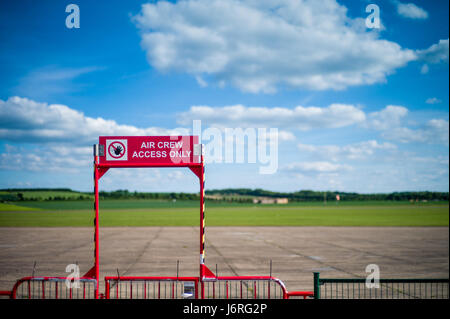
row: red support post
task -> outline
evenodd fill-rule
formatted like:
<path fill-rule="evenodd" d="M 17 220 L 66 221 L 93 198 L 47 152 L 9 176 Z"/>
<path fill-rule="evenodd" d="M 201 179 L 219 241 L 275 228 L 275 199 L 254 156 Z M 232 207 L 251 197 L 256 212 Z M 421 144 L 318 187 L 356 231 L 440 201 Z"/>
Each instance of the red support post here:
<path fill-rule="evenodd" d="M 99 272 L 99 191 L 98 187 L 99 175 L 99 167 L 98 169 L 99 158 L 98 154 L 95 154 L 94 159 L 94 175 L 95 209 L 95 233 L 94 237 L 95 243 L 95 253 L 94 251 L 95 259 L 95 276 L 96 282 L 95 295 L 95 299 L 98 299 L 99 295 L 99 277 L 100 279 Z"/>
<path fill-rule="evenodd" d="M 174 282 L 172 282 L 172 299 L 175 299 L 175 291 Z"/>
<path fill-rule="evenodd" d="M 144 299 L 147 299 L 147 284 L 148 283 L 144 282 Z"/>
<path fill-rule="evenodd" d="M 201 157 L 201 163 L 199 175 L 200 189 L 200 270 L 201 292 L 201 298 L 203 299 L 205 298 L 204 289 L 204 284 L 203 280 L 205 275 L 204 269 L 205 265 L 205 197 L 204 199 L 205 191 L 205 184 L 204 159 L 202 154 Z"/>

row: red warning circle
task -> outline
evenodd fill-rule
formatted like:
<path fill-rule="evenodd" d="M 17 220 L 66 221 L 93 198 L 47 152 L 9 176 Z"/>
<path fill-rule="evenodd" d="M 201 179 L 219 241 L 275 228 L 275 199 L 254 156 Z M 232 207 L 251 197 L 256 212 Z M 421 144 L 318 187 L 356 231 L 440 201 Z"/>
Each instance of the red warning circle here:
<path fill-rule="evenodd" d="M 118 141 L 113 141 L 115 142 L 110 143 L 108 148 L 108 152 L 110 156 L 116 159 L 120 159 L 121 158 L 126 154 L 126 150 L 125 146 L 122 142 Z"/>

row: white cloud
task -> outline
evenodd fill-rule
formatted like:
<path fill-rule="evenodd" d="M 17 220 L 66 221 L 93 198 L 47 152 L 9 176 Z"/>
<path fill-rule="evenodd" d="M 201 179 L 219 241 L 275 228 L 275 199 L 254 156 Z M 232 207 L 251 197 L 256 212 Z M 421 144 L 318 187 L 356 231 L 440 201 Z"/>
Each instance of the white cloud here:
<path fill-rule="evenodd" d="M 0 154 L 0 170 L 27 171 L 46 171 L 53 172 L 76 173 L 81 170 L 85 170 L 92 165 L 92 147 L 72 147 L 60 145 L 56 146 L 48 146 L 29 148 L 12 146 L 7 144 L 5 148 L 5 152 Z"/>
<path fill-rule="evenodd" d="M 88 117 L 81 112 L 73 109 L 65 105 L 41 103 L 25 98 L 17 97 L 12 97 L 5 101 L 0 99 L 0 139 L 12 141 L 36 143 L 69 142 L 79 144 L 94 143 L 100 135 L 166 135 L 177 134 L 177 130 L 169 130 L 156 127 L 142 128 L 138 128 L 134 126 L 118 124 L 116 121 L 99 118 Z"/>
<path fill-rule="evenodd" d="M 307 130 L 321 128 L 337 128 L 365 122 L 365 113 L 355 106 L 343 104 L 332 104 L 327 107 L 308 107 L 298 106 L 292 109 L 277 107 L 272 108 L 266 107 L 249 107 L 241 105 L 226 106 L 222 107 L 200 106 L 192 106 L 189 111 L 178 114 L 178 124 L 188 124 L 195 120 L 201 120 L 206 126 L 227 127 L 266 127 L 293 128 L 301 130 Z"/>
<path fill-rule="evenodd" d="M 420 73 L 423 74 L 427 74 L 429 72 L 429 68 L 428 64 L 424 64 L 424 66 L 423 64 L 420 70 Z"/>
<path fill-rule="evenodd" d="M 65 105 L 41 103 L 25 98 L 17 97 L 12 97 L 5 101 L 0 100 L 0 140 L 7 141 L 36 144 L 38 146 L 18 147 L 6 144 L 4 152 L 0 154 L 0 170 L 42 171 L 74 173 L 87 168 L 92 164 L 92 144 L 96 143 L 100 135 L 122 135 L 126 136 L 141 135 L 166 135 L 187 133 L 187 128 L 184 133 L 181 128 L 172 130 L 157 127 L 139 128 L 129 125 L 122 125 L 113 120 L 89 117 L 80 112 Z"/>
<path fill-rule="evenodd" d="M 203 88 L 208 86 L 208 84 L 201 76 L 197 76 L 195 77 L 197 82 L 199 85 L 199 86 Z"/>
<path fill-rule="evenodd" d="M 182 171 L 178 170 L 174 171 L 172 171 L 167 174 L 167 177 L 171 180 L 176 180 L 176 181 L 184 179 L 186 176 Z"/>
<path fill-rule="evenodd" d="M 370 140 L 342 146 L 336 145 L 324 145 L 320 146 L 316 145 L 298 144 L 298 149 L 303 153 L 311 153 L 315 157 L 327 159 L 333 161 L 339 161 L 345 159 L 347 160 L 364 159 L 373 155 L 379 150 L 394 150 L 398 148 L 393 144 L 385 142 L 386 143 L 379 143 L 375 140 Z"/>
<path fill-rule="evenodd" d="M 395 127 L 382 133 L 382 136 L 388 139 L 398 141 L 404 143 L 416 143 L 439 144 L 449 144 L 449 121 L 442 119 L 431 119 L 422 127 L 417 129 L 413 129 L 406 127 L 401 126 L 399 127 Z"/>
<path fill-rule="evenodd" d="M 24 79 L 31 80 L 35 82 L 38 81 L 57 81 L 70 80 L 85 74 L 103 69 L 99 67 L 91 67 L 69 68 L 61 68 L 54 66 L 47 66 L 33 71 L 28 74 Z"/>
<path fill-rule="evenodd" d="M 20 95 L 32 96 L 33 98 L 42 99 L 46 99 L 50 96 L 61 94 L 67 94 L 81 90 L 86 84 L 79 83 L 80 78 L 85 75 L 94 72 L 104 70 L 103 67 L 94 66 L 73 68 L 75 67 L 61 67 L 53 65 L 49 65 L 31 71 L 19 80 L 18 85 L 13 90 L 15 94 Z"/>
<path fill-rule="evenodd" d="M 351 170 L 351 166 L 345 164 L 341 164 L 333 163 L 326 161 L 315 161 L 313 162 L 305 162 L 291 163 L 283 167 L 282 171 L 293 173 L 306 174 L 325 174 L 343 172 Z"/>
<path fill-rule="evenodd" d="M 449 63 L 449 39 L 442 39 L 437 43 L 432 45 L 428 48 L 423 50 L 417 50 L 416 53 L 419 59 L 420 60 L 430 64 L 445 63 Z"/>
<path fill-rule="evenodd" d="M 430 69 L 429 64 L 434 64 L 447 63 L 448 65 L 449 59 L 449 39 L 442 39 L 437 43 L 432 45 L 428 48 L 423 50 L 416 50 L 416 54 L 419 60 L 420 61 L 425 62 L 420 69 L 421 74 L 425 74 L 429 73 Z"/>
<path fill-rule="evenodd" d="M 438 104 L 442 102 L 443 101 L 435 97 L 431 97 L 433 98 L 428 98 L 425 102 L 425 103 L 430 104 Z"/>
<path fill-rule="evenodd" d="M 408 109 L 403 106 L 389 105 L 380 111 L 368 114 L 367 119 L 367 126 L 374 129 L 379 130 L 386 130 L 395 127 L 399 126 L 401 124 L 401 120 L 408 114 Z"/>
<path fill-rule="evenodd" d="M 397 43 L 377 38 L 379 34 L 366 29 L 362 18 L 352 19 L 347 16 L 347 9 L 333 0 L 317 1 L 270 0 L 188 0 L 175 3 L 166 1 L 144 4 L 140 13 L 133 18 L 141 33 L 141 45 L 146 51 L 149 63 L 162 72 L 174 71 L 192 74 L 202 86 L 211 81 L 220 86 L 232 85 L 246 92 L 256 93 L 261 92 L 271 93 L 283 86 L 316 90 L 343 89 L 351 86 L 378 83 L 386 80 L 386 76 L 416 58 L 415 52 L 407 49 L 403 49 Z"/>
<path fill-rule="evenodd" d="M 292 129 L 303 131 L 318 129 L 335 129 L 354 125 L 358 125 L 363 128 L 379 131 L 383 138 L 404 143 L 448 144 L 448 120 L 438 119 L 432 119 L 414 128 L 407 127 L 405 123 L 410 112 L 406 107 L 398 105 L 388 105 L 379 111 L 373 112 L 367 114 L 356 106 L 341 104 L 332 104 L 327 107 L 308 107 L 298 106 L 291 109 L 279 107 L 249 107 L 242 105 L 237 105 L 220 107 L 202 106 L 193 106 L 186 112 L 178 113 L 177 122 L 182 125 L 189 125 L 194 120 L 201 120 L 204 127 L 215 127 L 221 129 L 228 127 L 233 128 L 245 128 L 249 127 L 258 128 L 272 127 L 285 129 L 279 131 L 279 140 L 290 141 L 295 140 L 295 136 L 287 130 Z"/>
<path fill-rule="evenodd" d="M 428 17 L 428 12 L 425 10 L 419 7 L 413 3 L 405 3 L 397 2 L 397 10 L 398 14 L 402 16 L 402 17 L 414 19 L 427 19 Z"/>
<path fill-rule="evenodd" d="M 294 134 L 290 132 L 281 130 L 279 131 L 278 132 L 278 140 L 281 141 L 294 141 L 296 138 Z M 270 140 L 272 140 L 272 138 L 270 136 L 270 131 L 267 138 Z"/>
<path fill-rule="evenodd" d="M 415 143 L 438 144 L 443 144 L 448 145 L 449 141 L 448 135 L 449 133 L 449 124 L 448 120 L 442 119 L 433 119 L 429 120 L 423 124 L 419 125 L 415 128 L 406 127 L 404 123 L 409 112 L 406 107 L 400 106 L 389 105 L 380 111 L 368 114 L 367 121 L 362 125 L 368 128 L 380 131 L 383 138 L 403 143 Z"/>

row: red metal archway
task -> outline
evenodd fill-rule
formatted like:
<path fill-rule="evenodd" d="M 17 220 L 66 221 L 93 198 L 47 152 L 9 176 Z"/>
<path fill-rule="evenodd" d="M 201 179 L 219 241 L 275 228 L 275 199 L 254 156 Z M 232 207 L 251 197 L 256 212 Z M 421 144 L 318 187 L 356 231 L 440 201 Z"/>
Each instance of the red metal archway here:
<path fill-rule="evenodd" d="M 94 266 L 86 275 L 94 275 L 97 280 L 97 294 L 98 292 L 99 270 L 99 192 L 98 186 L 100 178 L 111 168 L 130 168 L 185 167 L 189 168 L 199 179 L 200 191 L 200 265 L 199 270 L 201 279 L 212 274 L 205 265 L 205 215 L 204 190 L 205 182 L 204 159 L 202 152 L 202 148 L 197 136 L 154 136 L 148 137 L 134 136 L 130 137 L 120 136 L 104 136 L 99 138 L 99 144 L 94 145 L 94 170 L 95 218 L 94 222 L 95 226 L 95 261 Z M 126 149 L 122 142 L 116 142 L 120 145 L 125 148 L 122 153 L 127 155 L 127 159 L 118 159 L 111 156 L 108 160 L 108 154 L 114 146 L 114 141 L 126 141 Z"/>

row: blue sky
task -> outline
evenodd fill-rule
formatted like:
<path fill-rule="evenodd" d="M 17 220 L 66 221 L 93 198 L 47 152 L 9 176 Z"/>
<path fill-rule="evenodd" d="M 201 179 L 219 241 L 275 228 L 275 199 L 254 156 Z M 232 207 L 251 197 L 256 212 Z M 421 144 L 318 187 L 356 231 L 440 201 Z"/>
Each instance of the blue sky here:
<path fill-rule="evenodd" d="M 191 128 L 190 121 L 201 120 L 203 127 L 279 128 L 278 171 L 274 174 L 260 174 L 256 164 L 209 163 L 207 167 L 207 188 L 247 187 L 284 191 L 304 189 L 374 192 L 417 190 L 449 191 L 449 184 L 448 1 L 302 1 L 290 0 L 81 1 L 20 1 L 0 3 L 0 188 L 27 187 L 68 187 L 87 191 L 92 189 L 91 146 L 101 134 L 161 134 L 180 127 Z M 197 191 L 196 180 L 188 170 L 138 170 L 109 171 L 100 184 L 105 189 L 125 188 L 146 191 Z M 71 2 L 80 7 L 80 28 L 67 29 L 65 8 Z M 381 28 L 366 28 L 366 6 L 375 3 L 380 9 Z"/>

